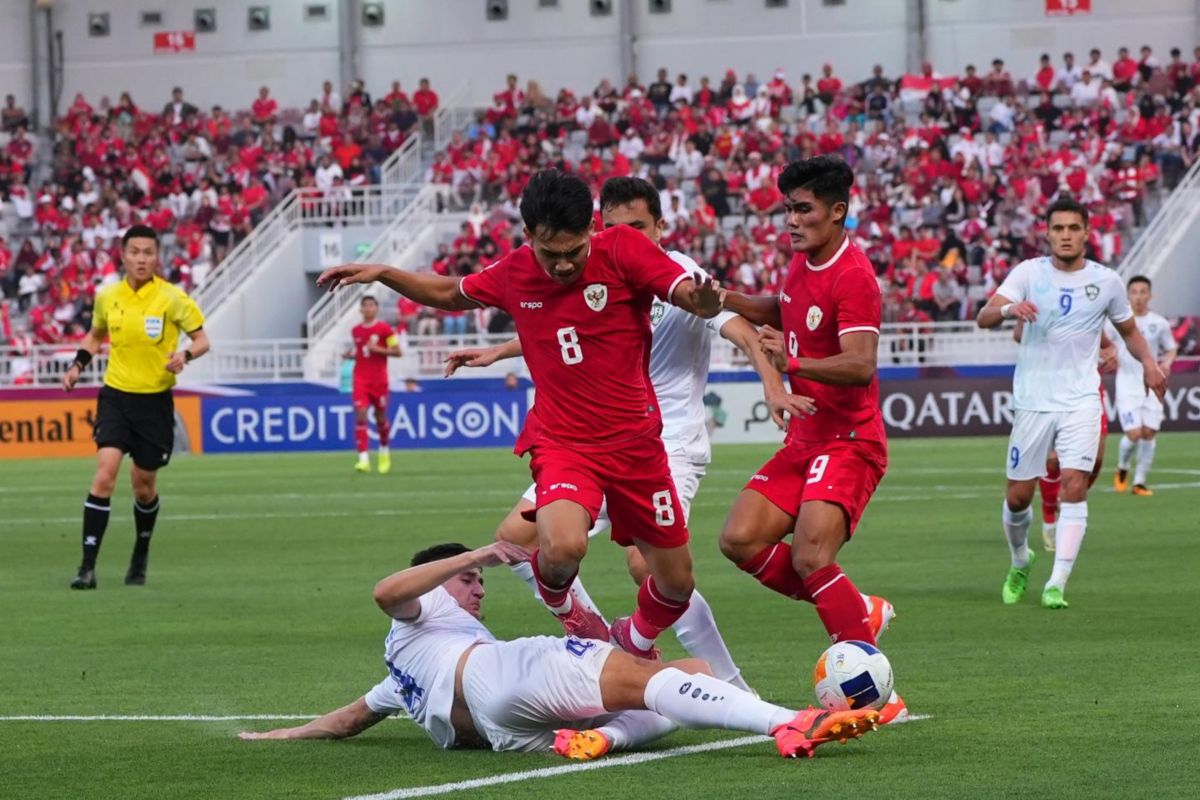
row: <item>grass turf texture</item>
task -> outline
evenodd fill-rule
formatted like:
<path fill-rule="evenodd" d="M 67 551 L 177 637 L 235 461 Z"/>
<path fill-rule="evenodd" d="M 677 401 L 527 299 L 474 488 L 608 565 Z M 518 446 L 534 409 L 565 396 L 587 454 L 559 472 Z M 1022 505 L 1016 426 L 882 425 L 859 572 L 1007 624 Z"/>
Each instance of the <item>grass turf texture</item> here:
<path fill-rule="evenodd" d="M 1027 796 L 1052 798 L 1191 794 L 1197 705 L 1194 597 L 1185 599 L 1200 557 L 1197 534 L 1200 435 L 1164 435 L 1159 443 L 1151 499 L 1113 495 L 1108 468 L 1090 502 L 1090 530 L 1068 592 L 1071 609 L 1052 613 L 1037 606 L 1053 557 L 1042 553 L 1022 605 L 1002 607 L 998 592 L 1009 561 L 999 524 L 1004 447 L 999 439 L 896 441 L 888 476 L 841 562 L 863 590 L 891 598 L 900 615 L 883 641 L 910 709 L 933 719 L 877 733 L 845 747 L 828 746 L 804 764 L 779 759 L 770 743 L 470 791 L 473 799 L 567 792 L 593 798 L 830 796 L 870 781 L 887 797 Z M 371 586 L 421 547 L 445 539 L 481 545 L 529 481 L 524 465 L 502 451 L 396 452 L 390 476 L 353 474 L 353 454 L 182 457 L 162 475 L 163 504 L 145 588 L 121 584 L 133 538 L 131 500 L 124 466 L 98 570 L 99 591 L 79 594 L 66 588 L 79 556 L 79 516 L 92 467 L 90 460 L 0 463 L 0 714 L 238 714 L 324 712 L 359 697 L 383 675 L 381 649 L 388 622 L 371 603 Z M 334 798 L 565 764 L 551 755 L 439 752 L 411 722 L 387 721 L 354 740 L 342 742 L 241 742 L 234 732 L 297 722 L 0 722 L 0 797 L 179 798 Z M 734 494 L 770 452 L 769 447 L 719 447 L 691 515 L 698 581 L 746 678 L 770 700 L 791 705 L 811 703 L 811 667 L 827 640 L 813 609 L 771 594 L 722 559 L 714 541 Z M 506 568 L 487 573 L 486 622 L 501 638 L 558 631 Z M 634 595 L 619 548 L 597 539 L 582 570 L 589 590 L 611 617 L 631 610 Z M 682 731 L 654 746 L 663 749 L 741 735 Z M 682 653 L 669 633 L 662 639 L 668 658 Z M 1038 521 L 1030 543 L 1041 549 Z"/>

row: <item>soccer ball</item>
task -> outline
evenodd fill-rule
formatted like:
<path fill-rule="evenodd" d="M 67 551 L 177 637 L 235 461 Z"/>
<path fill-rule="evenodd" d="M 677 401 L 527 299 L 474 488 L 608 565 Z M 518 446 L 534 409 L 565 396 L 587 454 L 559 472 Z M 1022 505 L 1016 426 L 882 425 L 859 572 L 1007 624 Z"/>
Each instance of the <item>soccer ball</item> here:
<path fill-rule="evenodd" d="M 818 660 L 814 669 L 814 687 L 819 704 L 828 709 L 836 711 L 873 707 L 880 708 L 888 701 L 893 689 L 893 672 L 889 660 L 877 647 L 861 641 L 850 640 L 835 644 L 825 651 Z"/>

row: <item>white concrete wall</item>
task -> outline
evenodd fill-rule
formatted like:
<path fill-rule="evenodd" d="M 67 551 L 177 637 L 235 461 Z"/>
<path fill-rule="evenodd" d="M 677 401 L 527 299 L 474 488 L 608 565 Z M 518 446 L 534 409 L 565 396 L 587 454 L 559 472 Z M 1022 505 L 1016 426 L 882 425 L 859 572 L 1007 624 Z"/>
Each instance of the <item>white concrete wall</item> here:
<path fill-rule="evenodd" d="M 301 105 L 316 94 L 322 80 L 338 76 L 338 0 L 56 0 L 55 27 L 63 31 L 66 55 L 64 105 L 80 90 L 93 101 L 128 88 L 141 106 L 162 107 L 172 86 L 180 85 L 197 105 L 247 106 L 260 85 L 267 84 L 284 105 Z M 589 90 L 602 76 L 620 80 L 619 17 L 591 17 L 585 0 L 560 0 L 557 8 L 541 8 L 536 0 L 509 0 L 509 20 L 487 22 L 483 0 L 384 0 L 386 25 L 362 30 L 358 63 L 371 91 L 378 93 L 397 77 L 410 89 L 425 75 L 444 93 L 469 80 L 474 103 L 487 103 L 508 72 L 539 80 L 549 92 L 563 85 Z M 779 65 L 795 80 L 829 60 L 844 79 L 866 77 L 873 63 L 881 63 L 889 74 L 898 74 L 905 65 L 905 0 L 846 0 L 843 6 L 826 6 L 819 0 L 793 0 L 783 9 L 767 9 L 762 0 L 674 0 L 672 14 L 649 14 L 646 0 L 631 0 L 636 38 L 634 50 L 643 81 L 658 67 L 716 78 L 728 67 L 765 78 Z M 1073 49 L 1081 59 L 1091 45 L 1100 45 L 1109 61 L 1121 43 L 1134 48 L 1148 42 L 1164 60 L 1171 45 L 1189 52 L 1198 39 L 1197 0 L 1095 0 L 1091 16 L 1047 18 L 1043 0 L 927 0 L 928 50 L 938 70 L 955 74 L 971 61 L 984 69 L 994 56 L 1004 57 L 1017 76 L 1031 75 L 1040 52 L 1051 51 L 1057 63 L 1063 50 Z M 29 0 L 0 0 L 0 90 L 15 92 L 29 106 Z M 140 10 L 162 11 L 165 30 L 190 30 L 196 6 L 217 8 L 218 32 L 197 36 L 197 54 L 153 55 L 153 29 L 139 27 Z M 87 12 L 107 10 L 112 16 L 112 36 L 98 40 L 86 36 Z M 246 11 L 251 4 L 271 7 L 272 30 L 258 33 L 247 31 Z M 326 2 L 330 12 L 327 20 L 313 23 L 302 18 L 305 2 Z"/>

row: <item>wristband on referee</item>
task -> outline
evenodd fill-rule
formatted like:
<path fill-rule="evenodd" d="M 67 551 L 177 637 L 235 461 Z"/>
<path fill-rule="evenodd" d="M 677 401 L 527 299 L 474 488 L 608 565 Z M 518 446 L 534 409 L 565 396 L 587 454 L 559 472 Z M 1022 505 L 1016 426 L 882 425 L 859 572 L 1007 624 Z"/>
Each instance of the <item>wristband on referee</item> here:
<path fill-rule="evenodd" d="M 196 357 L 190 349 L 184 350 L 185 363 L 189 363 L 195 359 Z"/>
<path fill-rule="evenodd" d="M 800 364 L 798 358 L 794 357 L 788 357 L 785 372 L 789 374 L 800 372 Z"/>
<path fill-rule="evenodd" d="M 78 349 L 71 367 L 78 367 L 81 372 L 89 365 L 93 358 L 93 355 L 86 349 L 82 348 Z"/>
<path fill-rule="evenodd" d="M 1007 319 L 1012 319 L 1013 315 L 1012 311 L 1014 307 L 1015 303 L 1009 303 L 1000 307 L 1000 311 L 1002 318 Z"/>

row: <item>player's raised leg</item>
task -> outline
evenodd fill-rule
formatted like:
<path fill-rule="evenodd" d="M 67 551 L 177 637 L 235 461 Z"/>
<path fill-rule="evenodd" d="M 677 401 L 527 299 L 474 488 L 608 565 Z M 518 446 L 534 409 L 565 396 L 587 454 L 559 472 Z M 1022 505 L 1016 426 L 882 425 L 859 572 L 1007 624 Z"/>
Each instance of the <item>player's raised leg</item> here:
<path fill-rule="evenodd" d="M 579 565 L 586 553 L 588 545 L 588 531 L 592 523 L 592 512 L 586 507 L 572 500 L 560 498 L 538 506 L 535 513 L 538 546 L 530 561 L 537 593 L 551 613 L 555 615 L 568 634 L 583 638 L 608 640 L 608 632 L 602 617 L 572 592 L 572 587 L 578 577 Z M 599 501 L 591 504 L 598 509 Z"/>
<path fill-rule="evenodd" d="M 119 448 L 102 446 L 98 450 L 96 468 L 83 509 L 82 538 L 82 560 L 75 579 L 70 584 L 71 588 L 80 590 L 95 589 L 97 585 L 95 574 L 96 562 L 106 530 L 110 514 L 111 500 L 124 451 Z"/>

